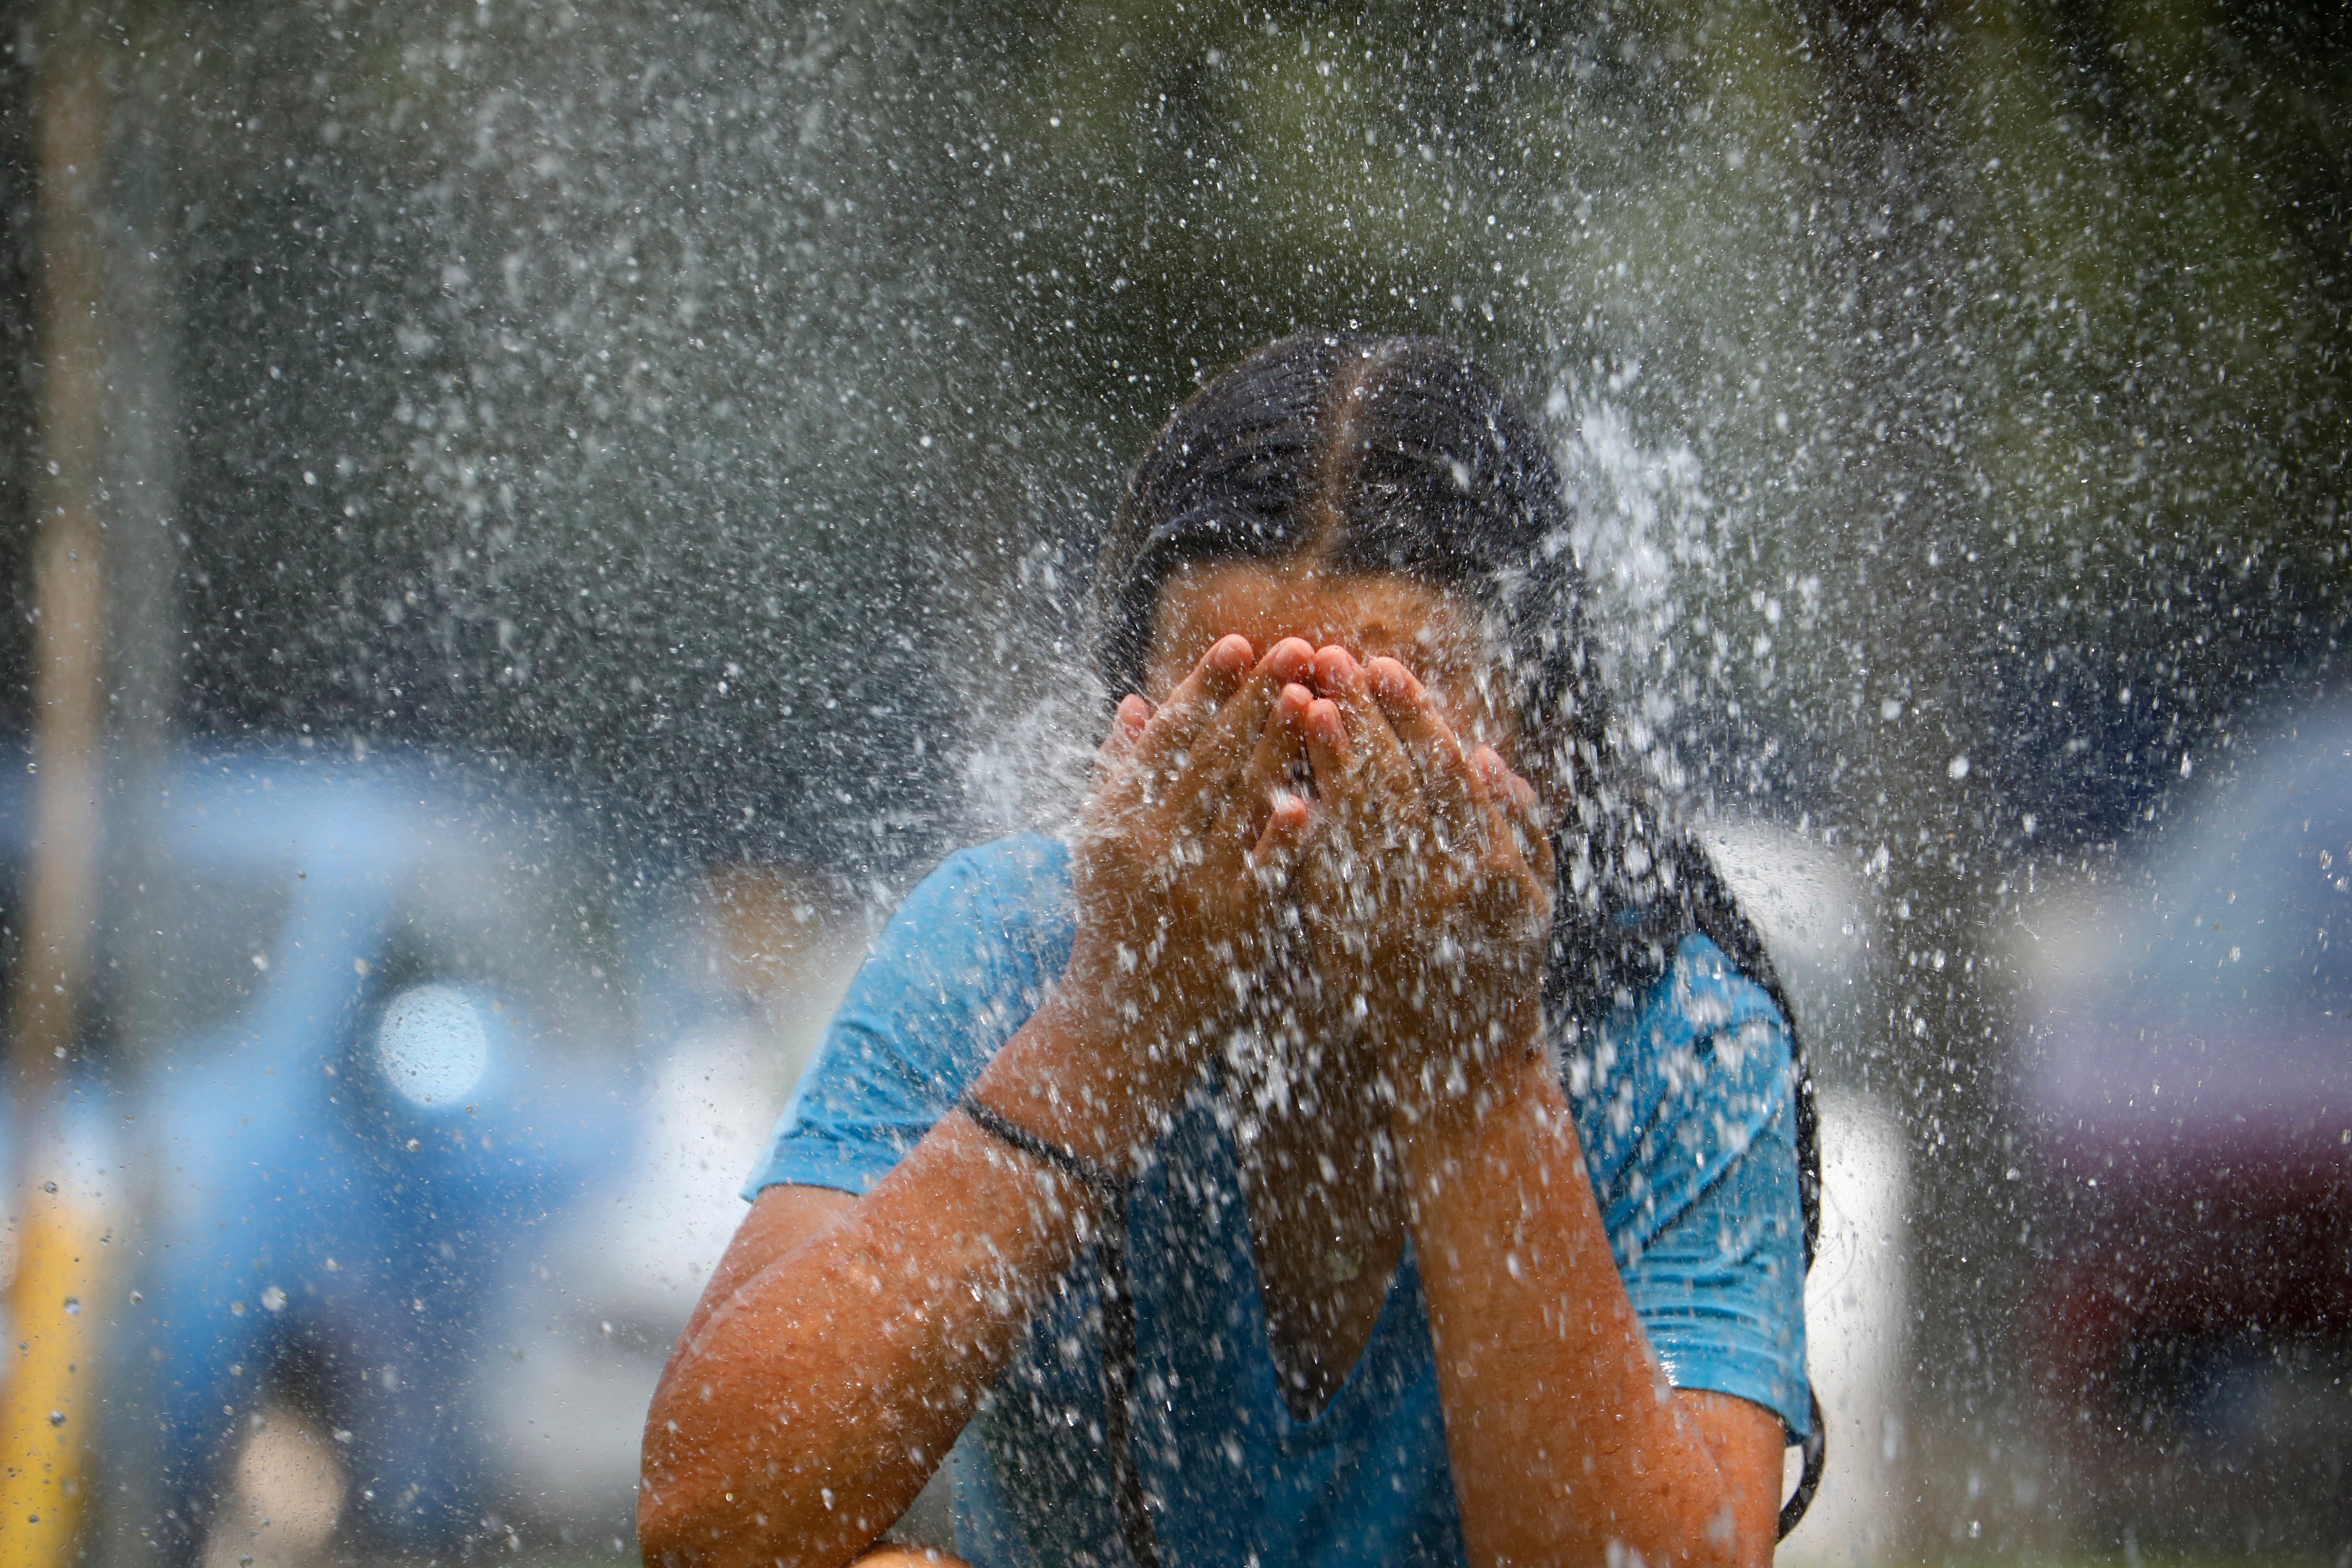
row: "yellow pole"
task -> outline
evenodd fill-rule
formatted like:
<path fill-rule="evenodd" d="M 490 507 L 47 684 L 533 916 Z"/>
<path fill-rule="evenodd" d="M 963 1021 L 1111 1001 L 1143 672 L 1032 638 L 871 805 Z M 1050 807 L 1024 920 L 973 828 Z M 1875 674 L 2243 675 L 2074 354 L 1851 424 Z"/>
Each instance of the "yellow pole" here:
<path fill-rule="evenodd" d="M 100 527 L 103 432 L 102 206 L 108 109 L 101 60 L 68 0 L 44 7 L 34 99 L 39 243 L 37 295 L 41 478 L 35 563 L 37 640 L 33 837 L 22 899 L 21 958 L 9 1015 L 17 1171 L 9 1205 L 14 1255 L 0 1389 L 0 1568 L 58 1568 L 72 1559 L 95 1415 L 91 1329 L 98 1318 L 95 1195 L 80 1191 L 59 1124 L 59 1089 L 92 963 L 103 718 L 103 538 Z"/>

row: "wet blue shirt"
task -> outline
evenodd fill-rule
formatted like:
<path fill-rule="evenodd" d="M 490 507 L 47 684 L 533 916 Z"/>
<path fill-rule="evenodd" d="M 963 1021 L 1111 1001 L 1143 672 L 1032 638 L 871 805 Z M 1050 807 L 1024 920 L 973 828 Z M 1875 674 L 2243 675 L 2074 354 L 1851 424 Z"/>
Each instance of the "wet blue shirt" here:
<path fill-rule="evenodd" d="M 1362 1357 L 1322 1414 L 1307 1422 L 1290 1415 L 1271 1359 L 1234 1148 L 1214 1096 L 1202 1089 L 1187 1100 L 1131 1202 L 1129 1245 L 1138 1336 L 1136 1457 L 1168 1568 L 1276 1568 L 1465 1562 L 1424 1309 L 1409 1246 Z M 1672 1384 L 1736 1394 L 1775 1411 L 1792 1435 L 1805 1432 L 1801 1244 L 1789 1035 L 1772 1002 L 1703 937 L 1689 937 L 1650 994 L 1610 1018 L 1561 1062 L 1591 1177 L 1629 1297 Z M 1067 960 L 1074 933 L 1066 847 L 1026 836 L 954 855 L 915 890 L 880 937 L 784 1112 L 768 1157 L 745 1191 L 793 1183 L 863 1194 L 916 1145 L 1034 1010 Z M 1069 1269 L 950 1456 L 959 1549 L 982 1568 L 1045 1568 L 1126 1563 L 1107 1453 L 1097 1282 L 1088 1257 Z"/>

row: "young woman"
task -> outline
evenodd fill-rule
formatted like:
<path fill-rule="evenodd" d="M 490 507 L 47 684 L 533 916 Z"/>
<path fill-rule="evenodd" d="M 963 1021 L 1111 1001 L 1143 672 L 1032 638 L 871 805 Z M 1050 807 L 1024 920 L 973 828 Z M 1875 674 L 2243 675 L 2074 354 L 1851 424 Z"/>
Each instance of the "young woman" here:
<path fill-rule="evenodd" d="M 1771 1555 L 1784 1442 L 1806 1432 L 1798 1072 L 1761 948 L 1690 841 L 1666 829 L 1616 746 L 1584 625 L 1561 489 L 1542 438 L 1490 378 L 1443 342 L 1315 335 L 1266 348 L 1196 394 L 1142 461 L 1099 563 L 1099 669 L 1119 701 L 1073 842 L 1022 837 L 955 855 L 914 892 L 876 945 L 750 1188 L 754 1205 L 668 1365 L 647 1426 L 639 1533 L 648 1562 L 701 1568 L 846 1563 L 875 1544 L 944 1460 L 954 1477 L 959 1551 L 982 1566 L 1438 1563 L 1761 1563 Z"/>

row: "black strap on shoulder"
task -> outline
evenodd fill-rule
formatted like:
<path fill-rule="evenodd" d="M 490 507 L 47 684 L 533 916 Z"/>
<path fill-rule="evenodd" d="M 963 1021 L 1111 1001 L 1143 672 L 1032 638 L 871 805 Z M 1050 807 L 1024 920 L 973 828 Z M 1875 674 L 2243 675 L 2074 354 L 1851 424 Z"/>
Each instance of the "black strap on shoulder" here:
<path fill-rule="evenodd" d="M 1105 1199 L 1124 1207 L 1126 1184 L 1074 1153 L 1001 1115 L 968 1090 L 959 1100 L 957 1108 L 979 1128 L 1012 1148 L 1055 1170 Z"/>
<path fill-rule="evenodd" d="M 1824 1476 L 1826 1447 L 1825 1420 L 1818 1396 L 1808 1383 L 1810 1429 L 1802 1444 L 1802 1468 L 1798 1484 L 1780 1509 L 1778 1518 L 1777 1539 L 1785 1540 L 1806 1514 Z"/>
<path fill-rule="evenodd" d="M 1745 914 L 1696 836 L 1684 836 L 1672 854 L 1679 903 L 1690 925 L 1715 943 L 1743 973 L 1763 989 L 1781 1015 L 1790 1043 L 1795 1079 L 1793 1088 L 1794 1130 L 1802 1225 L 1803 1259 L 1808 1274 L 1817 1253 L 1821 1221 L 1822 1181 L 1818 1101 L 1797 1017 L 1755 923 Z M 1785 1539 L 1806 1515 L 1826 1471 L 1826 1426 L 1818 1396 L 1808 1379 L 1809 1430 L 1801 1443 L 1802 1467 L 1798 1484 L 1779 1512 L 1778 1539 Z"/>

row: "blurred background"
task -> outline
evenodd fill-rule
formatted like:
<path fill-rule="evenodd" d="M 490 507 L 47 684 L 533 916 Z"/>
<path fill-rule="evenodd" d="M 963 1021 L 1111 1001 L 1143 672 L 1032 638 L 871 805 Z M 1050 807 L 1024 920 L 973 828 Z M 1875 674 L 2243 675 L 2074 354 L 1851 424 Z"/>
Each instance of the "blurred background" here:
<path fill-rule="evenodd" d="M 2324 0 L 1631 4 L 570 4 L 498 0 L 20 0 L 0 10 L 0 856 L 10 1124 L 0 1557 L 240 1568 L 510 1555 L 567 1566 L 627 1560 L 637 1425 L 662 1356 L 741 1209 L 733 1193 L 874 924 L 950 848 L 1063 813 L 1100 708 L 1077 658 L 1091 542 L 1157 424 L 1200 379 L 1270 336 L 1308 326 L 1447 334 L 1484 355 L 1554 431 L 1633 734 L 1706 832 L 1791 973 L 1826 1105 L 1827 1226 L 1810 1301 L 1832 1479 L 1790 1560 L 2347 1562 L 2352 1539 L 2352 706 L 2345 662 L 2352 259 L 2352 11 Z"/>

